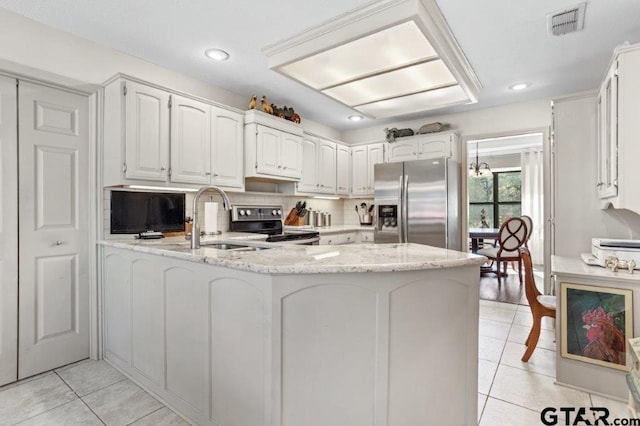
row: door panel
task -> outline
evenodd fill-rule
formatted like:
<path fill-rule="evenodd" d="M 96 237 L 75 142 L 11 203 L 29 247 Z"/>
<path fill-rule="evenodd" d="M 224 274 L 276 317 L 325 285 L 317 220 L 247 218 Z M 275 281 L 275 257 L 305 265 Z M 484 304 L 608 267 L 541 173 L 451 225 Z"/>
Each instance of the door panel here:
<path fill-rule="evenodd" d="M 244 187 L 244 174 L 243 165 L 244 163 L 243 152 L 244 145 L 243 134 L 244 115 L 225 110 L 221 108 L 211 107 L 212 115 L 212 137 L 211 146 L 212 154 L 211 159 L 212 175 L 211 182 L 215 185 L 238 187 Z"/>
<path fill-rule="evenodd" d="M 262 126 L 258 125 L 257 146 L 257 167 L 256 172 L 260 173 L 278 175 L 281 169 L 280 162 L 281 136 L 281 132 Z"/>
<path fill-rule="evenodd" d="M 19 125 L 21 140 L 19 150 L 20 162 L 19 181 L 20 191 L 18 201 L 21 219 L 19 225 L 20 240 L 19 339 L 19 364 L 18 377 L 22 378 L 89 357 L 89 284 L 88 267 L 89 263 L 88 228 L 88 97 L 20 81 Z"/>
<path fill-rule="evenodd" d="M 409 162 L 405 163 L 406 195 L 407 224 L 408 234 L 407 242 L 429 245 L 442 248 L 446 248 L 446 208 L 447 210 L 445 159 L 438 160 L 426 160 Z"/>
<path fill-rule="evenodd" d="M 78 331 L 79 327 L 77 315 L 78 285 L 77 277 L 78 273 L 77 255 L 64 255 L 62 256 L 36 258 L 36 307 L 35 314 L 37 334 L 36 339 L 36 344 L 42 341 Z"/>
<path fill-rule="evenodd" d="M 211 126 L 210 122 L 211 116 L 210 105 L 177 96 L 173 96 L 171 114 L 171 181 L 183 183 L 206 184 L 210 183 L 210 172 Z"/>
<path fill-rule="evenodd" d="M 126 137 L 126 179 L 139 179 L 159 181 L 165 181 L 167 177 L 169 141 L 169 93 L 164 91 L 132 82 L 127 82 L 125 129 Z"/>
<path fill-rule="evenodd" d="M 302 178 L 297 184 L 298 191 L 307 192 L 315 192 L 319 189 L 318 175 L 317 171 L 318 167 L 317 161 L 318 143 L 317 139 L 309 137 L 304 137 L 301 142 L 302 156 Z"/>
<path fill-rule="evenodd" d="M 16 80 L 0 77 L 0 191 L 1 195 L 0 200 L 0 386 L 17 380 L 17 354 L 18 286 L 18 216 L 15 201 L 17 197 L 17 133 L 16 129 L 17 115 L 16 105 L 17 101 Z"/>
<path fill-rule="evenodd" d="M 282 169 L 281 174 L 288 177 L 300 178 L 302 175 L 301 170 L 302 164 L 302 155 L 301 144 L 302 138 L 298 136 L 286 133 L 282 133 L 281 142 L 281 164 Z"/>

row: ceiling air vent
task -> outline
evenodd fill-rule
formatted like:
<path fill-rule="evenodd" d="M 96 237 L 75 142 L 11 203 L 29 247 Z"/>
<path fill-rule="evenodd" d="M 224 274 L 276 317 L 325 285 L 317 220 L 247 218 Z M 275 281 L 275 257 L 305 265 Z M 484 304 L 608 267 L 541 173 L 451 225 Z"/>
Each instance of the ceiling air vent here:
<path fill-rule="evenodd" d="M 582 3 L 574 7 L 554 12 L 548 15 L 548 30 L 550 35 L 557 36 L 582 30 L 584 23 L 584 16 L 586 5 L 586 3 Z"/>

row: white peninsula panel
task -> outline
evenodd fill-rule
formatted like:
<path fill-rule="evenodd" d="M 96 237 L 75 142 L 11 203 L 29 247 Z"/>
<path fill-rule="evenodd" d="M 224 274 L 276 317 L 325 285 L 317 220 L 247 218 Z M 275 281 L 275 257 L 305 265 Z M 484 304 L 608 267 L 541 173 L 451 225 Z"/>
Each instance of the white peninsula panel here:
<path fill-rule="evenodd" d="M 444 421 L 469 425 L 477 423 L 478 274 L 481 257 L 418 245 L 289 246 L 257 251 L 233 252 L 203 247 L 199 250 L 170 246 L 103 242 L 104 267 L 106 359 L 190 420 L 199 424 L 223 426 L 347 425 L 351 426 L 410 425 L 440 424 Z"/>

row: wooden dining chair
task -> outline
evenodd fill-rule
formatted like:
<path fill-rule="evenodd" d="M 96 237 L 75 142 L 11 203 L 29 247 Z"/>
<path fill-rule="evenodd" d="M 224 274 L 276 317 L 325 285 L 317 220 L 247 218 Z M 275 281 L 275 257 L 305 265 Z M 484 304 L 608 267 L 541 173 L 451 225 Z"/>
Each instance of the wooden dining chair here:
<path fill-rule="evenodd" d="M 524 246 L 528 248 L 528 242 L 532 234 L 533 228 L 533 221 L 531 217 L 526 215 L 523 215 L 519 217 L 524 221 L 527 228 L 527 232 L 526 239 L 524 245 Z"/>
<path fill-rule="evenodd" d="M 518 261 L 518 271 L 520 283 L 522 285 L 522 263 L 520 255 L 519 248 L 523 246 L 526 240 L 527 232 L 527 228 L 525 223 L 521 218 L 515 217 L 504 222 L 500 228 L 497 247 L 491 247 L 478 250 L 477 254 L 483 255 L 496 262 L 496 270 L 499 284 L 503 274 L 506 277 L 506 262 L 513 261 Z M 504 268 L 504 273 L 501 275 L 501 264 Z"/>
<path fill-rule="evenodd" d="M 533 318 L 533 324 L 530 332 L 525 342 L 527 348 L 521 359 L 524 363 L 528 361 L 536 347 L 540 335 L 542 318 L 546 316 L 556 319 L 556 297 L 554 296 L 541 294 L 536 286 L 535 281 L 530 253 L 527 247 L 522 247 L 520 252 L 525 271 L 525 294 L 530 307 Z"/>

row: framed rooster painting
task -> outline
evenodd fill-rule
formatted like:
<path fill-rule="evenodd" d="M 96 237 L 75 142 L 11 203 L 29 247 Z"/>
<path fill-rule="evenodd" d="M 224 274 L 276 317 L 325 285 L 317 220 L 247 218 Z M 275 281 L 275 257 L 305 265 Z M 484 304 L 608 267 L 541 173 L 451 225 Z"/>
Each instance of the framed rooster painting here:
<path fill-rule="evenodd" d="M 627 359 L 627 340 L 633 337 L 632 291 L 628 290 L 560 282 L 561 298 L 561 353 L 563 357 L 622 370 L 629 370 Z"/>

